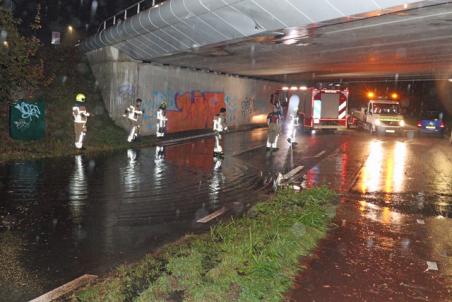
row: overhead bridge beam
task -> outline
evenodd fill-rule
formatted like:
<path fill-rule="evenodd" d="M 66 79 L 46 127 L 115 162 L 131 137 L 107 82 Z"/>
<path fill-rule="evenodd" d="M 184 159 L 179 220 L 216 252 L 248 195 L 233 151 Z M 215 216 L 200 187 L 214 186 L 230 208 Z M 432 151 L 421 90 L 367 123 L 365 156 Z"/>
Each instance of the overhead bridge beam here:
<path fill-rule="evenodd" d="M 115 25 L 108 27 L 103 27 L 99 33 L 83 42 L 81 46 L 82 51 L 87 52 L 109 46 L 115 47 L 136 60 L 151 61 L 157 58 L 187 52 L 196 52 L 200 47 L 225 44 L 258 35 L 279 35 L 288 42 L 301 40 L 308 37 L 311 33 L 310 29 L 332 22 L 346 22 L 357 19 L 388 13 L 438 1 L 394 0 L 323 0 L 319 1 L 307 0 L 279 0 L 277 3 L 273 0 L 169 0 L 158 5 L 145 10 L 134 16 L 118 21 L 115 17 Z M 292 26 L 298 29 L 291 30 Z"/>

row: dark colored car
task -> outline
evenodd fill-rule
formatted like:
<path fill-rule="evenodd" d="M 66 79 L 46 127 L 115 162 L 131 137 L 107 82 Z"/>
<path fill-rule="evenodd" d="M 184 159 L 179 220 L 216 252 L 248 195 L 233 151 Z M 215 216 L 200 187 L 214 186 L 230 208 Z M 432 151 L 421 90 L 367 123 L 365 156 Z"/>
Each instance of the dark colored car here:
<path fill-rule="evenodd" d="M 431 134 L 442 135 L 444 131 L 445 127 L 445 125 L 442 119 L 440 111 L 425 111 L 422 115 L 420 120 L 418 121 L 417 125 L 421 133 L 427 134 Z"/>

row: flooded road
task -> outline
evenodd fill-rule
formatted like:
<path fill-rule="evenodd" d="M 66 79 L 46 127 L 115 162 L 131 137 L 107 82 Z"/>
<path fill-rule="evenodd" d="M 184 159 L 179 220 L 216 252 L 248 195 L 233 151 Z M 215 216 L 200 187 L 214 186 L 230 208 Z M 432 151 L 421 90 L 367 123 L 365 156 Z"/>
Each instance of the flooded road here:
<path fill-rule="evenodd" d="M 302 260 L 301 266 L 307 268 L 295 280 L 296 286 L 287 294 L 286 301 L 452 301 L 452 147 L 442 140 L 433 138 L 404 139 L 391 137 L 379 138 L 369 138 L 347 143 L 347 151 L 343 149 L 325 159 L 307 173 L 306 186 L 312 186 L 324 183 L 341 192 L 341 202 L 338 207 L 333 229 L 321 243 L 312 258 Z M 347 159 L 353 157 L 352 168 Z"/>
<path fill-rule="evenodd" d="M 86 273 L 102 273 L 125 261 L 133 261 L 169 241 L 178 238 L 185 233 L 199 230 L 201 226 L 195 221 L 224 206 L 234 204 L 234 212 L 243 211 L 249 204 L 262 198 L 277 172 L 285 173 L 301 162 L 307 165 L 318 158 L 302 159 L 305 154 L 317 154 L 324 144 L 314 138 L 308 143 L 292 150 L 281 138 L 281 149 L 276 152 L 266 152 L 264 145 L 266 140 L 266 129 L 256 129 L 252 131 L 226 134 L 224 141 L 225 158 L 221 161 L 214 161 L 212 156 L 214 145 L 213 137 L 157 148 L 123 151 L 95 156 L 82 155 L 56 159 L 16 162 L 0 166 L 0 294 L 0 301 L 26 301 Z"/>
<path fill-rule="evenodd" d="M 228 133 L 224 139 L 225 158 L 221 161 L 213 161 L 214 137 L 206 138 L 165 147 L 123 151 L 95 156 L 81 156 L 39 161 L 16 162 L 0 166 L 0 301 L 25 301 L 86 273 L 102 274 L 123 261 L 132 261 L 185 233 L 200 230 L 197 220 L 218 209 L 234 204 L 234 211 L 241 212 L 251 203 L 264 198 L 277 173 L 286 173 L 297 166 L 304 166 L 304 187 L 324 184 L 342 193 L 335 228 L 313 258 L 303 264 L 311 267 L 297 279 L 297 288 L 289 294 L 293 301 L 327 301 L 337 296 L 337 290 L 353 296 L 353 282 L 369 282 L 369 286 L 360 285 L 360 297 L 371 301 L 373 286 L 392 274 L 400 292 L 413 290 L 412 278 L 430 291 L 444 290 L 445 275 L 450 274 L 451 252 L 450 228 L 452 186 L 450 177 L 452 169 L 450 146 L 437 139 L 374 138 L 360 132 L 347 132 L 339 134 L 298 135 L 298 145 L 290 148 L 282 135 L 278 151 L 265 151 L 266 129 L 256 129 L 248 132 Z M 437 261 L 440 270 L 436 272 L 423 272 L 426 260 Z M 397 260 L 403 256 L 412 264 L 406 273 L 397 273 L 403 262 Z M 425 224 L 414 224 L 421 217 Z M 414 271 L 424 278 L 419 280 Z M 388 288 L 394 284 L 385 281 Z"/>

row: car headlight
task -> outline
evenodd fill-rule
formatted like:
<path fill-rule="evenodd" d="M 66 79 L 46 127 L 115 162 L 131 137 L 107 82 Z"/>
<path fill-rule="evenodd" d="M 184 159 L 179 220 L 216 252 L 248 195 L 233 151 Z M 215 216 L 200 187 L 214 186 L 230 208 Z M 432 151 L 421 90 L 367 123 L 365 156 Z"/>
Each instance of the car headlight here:
<path fill-rule="evenodd" d="M 376 118 L 375 123 L 376 126 L 380 126 L 381 124 L 381 122 L 378 118 L 377 120 Z"/>
<path fill-rule="evenodd" d="M 405 127 L 405 123 L 404 120 L 400 120 L 402 121 L 399 121 L 399 125 L 402 127 Z"/>

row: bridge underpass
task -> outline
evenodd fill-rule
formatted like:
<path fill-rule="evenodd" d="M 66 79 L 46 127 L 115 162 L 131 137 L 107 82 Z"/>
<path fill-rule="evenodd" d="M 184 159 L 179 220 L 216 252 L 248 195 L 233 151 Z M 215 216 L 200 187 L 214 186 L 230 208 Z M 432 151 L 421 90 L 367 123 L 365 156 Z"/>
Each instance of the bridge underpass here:
<path fill-rule="evenodd" d="M 332 1 L 316 2 L 287 0 L 281 1 L 276 8 L 271 1 L 196 1 L 190 2 L 173 0 L 165 2 L 102 31 L 82 44 L 82 49 L 87 52 L 107 46 L 113 46 L 135 60 L 204 69 L 233 74 L 264 77 L 282 81 L 324 78 L 361 77 L 372 74 L 380 75 L 397 73 L 410 75 L 433 74 L 448 75 L 451 56 L 449 50 L 452 42 L 448 39 L 452 24 L 452 9 L 450 1 L 379 1 L 369 0 L 356 2 L 350 1 Z"/>
<path fill-rule="evenodd" d="M 145 118 L 144 134 L 154 134 L 154 114 L 157 107 L 164 100 L 170 103 L 170 111 L 176 112 L 197 110 L 187 99 L 211 100 L 227 108 L 232 126 L 262 122 L 262 116 L 270 110 L 269 101 L 272 93 L 284 84 L 295 84 L 364 79 L 420 79 L 437 81 L 446 100 L 451 94 L 447 80 L 452 73 L 452 62 L 450 33 L 452 29 L 452 3 L 448 1 L 401 1 L 397 0 L 335 1 L 318 2 L 287 0 L 278 2 L 278 7 L 268 0 L 195 1 L 171 0 L 127 18 L 116 16 L 116 25 L 106 26 L 97 34 L 81 44 L 82 51 L 86 52 L 101 88 L 104 100 L 111 117 L 125 127 L 121 115 L 125 107 L 138 97 L 142 98 L 148 114 Z M 204 123 L 172 127 L 171 132 L 206 128 L 216 108 L 206 112 L 203 108 L 199 113 L 206 116 Z M 174 120 L 187 120 L 188 116 L 181 115 Z"/>

